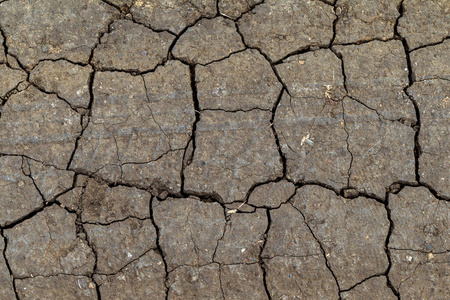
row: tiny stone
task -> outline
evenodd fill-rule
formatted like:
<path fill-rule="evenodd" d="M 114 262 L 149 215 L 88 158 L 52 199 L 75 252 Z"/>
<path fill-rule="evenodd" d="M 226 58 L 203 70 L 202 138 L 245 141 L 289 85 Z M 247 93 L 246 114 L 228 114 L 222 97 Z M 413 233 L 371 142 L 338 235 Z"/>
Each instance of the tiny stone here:
<path fill-rule="evenodd" d="M 169 193 L 168 191 L 163 191 L 159 194 L 159 198 L 163 200 L 164 200 L 168 197 Z"/>
<path fill-rule="evenodd" d="M 353 189 L 344 189 L 343 192 L 343 196 L 346 198 L 351 198 L 349 199 L 356 198 L 359 196 L 359 192 L 357 190 Z"/>
<path fill-rule="evenodd" d="M 390 192 L 396 194 L 394 193 L 398 193 L 401 189 L 401 184 L 395 183 L 397 184 L 392 184 L 389 188 L 389 190 Z"/>

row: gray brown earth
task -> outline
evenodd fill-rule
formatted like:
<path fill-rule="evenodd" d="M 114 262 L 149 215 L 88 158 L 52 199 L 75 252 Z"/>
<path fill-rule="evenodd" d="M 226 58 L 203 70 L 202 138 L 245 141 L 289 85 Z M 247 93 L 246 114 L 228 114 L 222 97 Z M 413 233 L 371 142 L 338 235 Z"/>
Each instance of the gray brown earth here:
<path fill-rule="evenodd" d="M 433 299 L 446 299 L 450 293 L 450 0 L 282 0 L 71 0 L 2 0 L 0 10 L 0 299 Z"/>

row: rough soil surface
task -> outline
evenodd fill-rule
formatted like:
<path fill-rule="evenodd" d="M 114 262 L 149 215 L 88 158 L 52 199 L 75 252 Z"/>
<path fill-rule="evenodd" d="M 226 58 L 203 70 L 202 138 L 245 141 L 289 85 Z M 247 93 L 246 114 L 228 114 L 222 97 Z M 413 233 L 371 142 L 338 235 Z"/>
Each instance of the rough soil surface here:
<path fill-rule="evenodd" d="M 245 0 L 28 0 L 0 0 L 0 299 L 343 299 L 446 299 L 450 293 L 450 0 L 313 0 L 309 1 Z"/>

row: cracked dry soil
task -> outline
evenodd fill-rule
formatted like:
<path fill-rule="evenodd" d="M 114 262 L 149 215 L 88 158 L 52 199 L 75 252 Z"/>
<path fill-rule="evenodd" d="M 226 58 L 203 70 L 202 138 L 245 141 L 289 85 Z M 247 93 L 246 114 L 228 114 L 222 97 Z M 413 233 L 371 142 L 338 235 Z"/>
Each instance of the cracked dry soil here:
<path fill-rule="evenodd" d="M 450 188 L 450 0 L 280 0 L 89 0 L 0 0 L 0 299 L 447 299 L 450 294 Z"/>

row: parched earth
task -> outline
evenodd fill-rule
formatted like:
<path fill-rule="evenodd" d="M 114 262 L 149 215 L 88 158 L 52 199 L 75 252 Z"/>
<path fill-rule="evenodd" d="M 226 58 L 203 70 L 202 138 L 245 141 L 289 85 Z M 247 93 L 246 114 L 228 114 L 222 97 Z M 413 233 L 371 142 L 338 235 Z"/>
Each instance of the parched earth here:
<path fill-rule="evenodd" d="M 450 0 L 109 0 L 0 0 L 0 299 L 442 299 L 450 296 Z"/>

